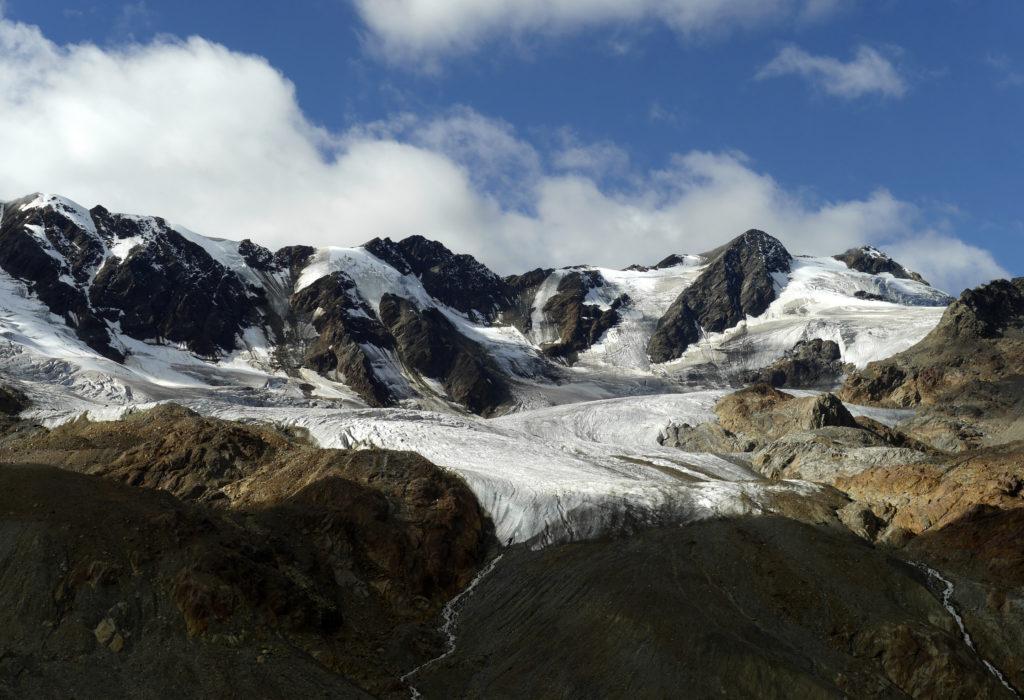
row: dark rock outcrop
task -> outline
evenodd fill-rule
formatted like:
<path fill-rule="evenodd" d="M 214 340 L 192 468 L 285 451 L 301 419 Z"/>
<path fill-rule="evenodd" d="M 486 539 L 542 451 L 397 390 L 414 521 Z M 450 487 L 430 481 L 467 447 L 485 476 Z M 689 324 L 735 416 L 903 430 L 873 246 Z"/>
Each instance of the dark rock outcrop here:
<path fill-rule="evenodd" d="M 675 254 L 670 254 L 652 267 L 652 269 L 663 269 L 680 265 L 686 262 L 686 257 Z"/>
<path fill-rule="evenodd" d="M 506 277 L 505 281 L 508 286 L 512 302 L 511 306 L 502 314 L 501 321 L 513 325 L 524 334 L 528 334 L 532 328 L 532 311 L 537 290 L 554 270 L 537 268 L 526 273 Z"/>
<path fill-rule="evenodd" d="M 182 345 L 198 355 L 213 357 L 234 350 L 244 329 L 262 322 L 263 290 L 247 285 L 235 271 L 228 269 L 201 247 L 167 226 L 163 219 L 114 215 L 100 205 L 87 212 L 58 197 L 35 195 L 4 205 L 0 233 L 0 268 L 29 284 L 31 291 L 55 314 L 61 317 L 88 346 L 108 358 L 123 362 L 124 351 L 111 332 L 111 324 L 118 323 L 120 332 L 137 340 L 164 341 Z M 108 249 L 130 238 L 136 245 L 113 256 Z M 254 245 L 244 245 L 255 262 L 259 255 Z"/>
<path fill-rule="evenodd" d="M 861 290 L 858 290 L 854 292 L 853 296 L 858 299 L 873 301 L 880 301 L 885 302 L 890 300 L 881 295 Z"/>
<path fill-rule="evenodd" d="M 244 239 L 238 243 L 238 252 L 242 257 L 245 262 L 250 268 L 263 272 L 273 271 L 276 267 L 276 263 L 274 255 L 270 250 L 253 242 L 249 239 Z"/>
<path fill-rule="evenodd" d="M 5 384 L 0 384 L 0 415 L 7 416 L 15 416 L 29 407 L 30 403 L 29 399 L 23 392 L 16 388 Z"/>
<path fill-rule="evenodd" d="M 677 358 L 705 332 L 720 332 L 732 327 L 749 316 L 755 316 L 764 312 L 776 296 L 774 273 L 787 273 L 790 269 L 791 255 L 778 240 L 761 231 L 750 230 L 718 249 L 706 254 L 709 264 L 693 284 L 681 293 L 659 321 L 657 327 L 648 344 L 648 353 L 653 363 L 666 362 Z"/>
<path fill-rule="evenodd" d="M 211 357 L 234 350 L 244 329 L 261 322 L 262 290 L 250 287 L 236 273 L 212 258 L 204 249 L 168 227 L 161 218 L 151 219 L 152 233 L 146 245 L 132 249 L 124 261 L 111 257 L 99 271 L 90 290 L 90 303 L 109 321 L 119 321 L 122 332 L 137 339 L 166 341 L 182 344 L 196 354 Z M 94 214 L 98 232 L 120 238 L 140 235 L 138 220 L 102 212 Z"/>
<path fill-rule="evenodd" d="M 287 270 L 292 278 L 297 278 L 300 271 L 308 263 L 310 258 L 314 255 L 315 249 L 310 246 L 304 245 L 297 245 L 283 247 L 274 253 L 274 264 L 277 269 Z"/>
<path fill-rule="evenodd" d="M 60 200 L 44 206 L 30 206 L 42 195 L 31 195 L 2 206 L 3 217 L 0 223 L 0 267 L 13 277 L 27 283 L 31 292 L 53 313 L 62 318 L 83 342 L 103 356 L 121 362 L 124 358 L 123 350 L 115 346 L 106 324 L 93 309 L 81 285 L 103 260 L 103 244 L 77 225 Z"/>
<path fill-rule="evenodd" d="M 575 362 L 577 355 L 597 342 L 605 332 L 621 320 L 619 310 L 630 302 L 627 295 L 619 295 L 606 310 L 595 304 L 587 304 L 585 300 L 592 289 L 602 287 L 605 283 L 600 273 L 595 270 L 572 271 L 561 278 L 555 295 L 549 299 L 542 310 L 545 318 L 557 326 L 558 340 L 542 347 L 544 354 L 550 357 L 566 359 L 569 363 Z"/>
<path fill-rule="evenodd" d="M 483 321 L 493 321 L 503 311 L 512 305 L 511 295 L 505 281 L 470 255 L 453 253 L 442 244 L 419 236 L 411 236 L 396 242 L 388 238 L 376 238 L 363 245 L 369 252 L 404 274 L 411 274 L 419 278 L 425 290 L 435 299 L 457 310 Z"/>
<path fill-rule="evenodd" d="M 874 275 L 885 273 L 892 274 L 895 278 L 910 279 L 925 284 L 929 284 L 920 274 L 910 271 L 884 253 L 871 246 L 865 246 L 857 248 L 853 248 L 832 257 L 845 263 L 850 269 Z"/>
<path fill-rule="evenodd" d="M 482 346 L 462 334 L 442 312 L 435 308 L 420 309 L 413 302 L 388 293 L 380 301 L 380 319 L 392 336 L 399 356 L 405 366 L 426 377 L 440 381 L 450 398 L 477 414 L 489 415 L 510 400 L 511 395 L 503 374 Z"/>
<path fill-rule="evenodd" d="M 305 347 L 303 365 L 324 376 L 342 381 L 372 406 L 389 405 L 409 395 L 409 390 L 395 384 L 396 375 L 394 364 L 395 341 L 373 310 L 359 294 L 352 279 L 343 272 L 338 271 L 317 280 L 292 296 L 291 306 L 298 322 L 311 325 L 316 334 Z"/>
<path fill-rule="evenodd" d="M 843 390 L 843 397 L 853 402 L 898 406 L 963 404 L 963 400 L 949 401 L 951 395 L 968 391 L 980 399 L 985 386 L 1006 382 L 1012 383 L 1024 376 L 1024 277 L 1011 280 L 998 280 L 964 292 L 959 299 L 948 307 L 937 327 L 915 346 L 888 359 L 873 363 L 848 378 Z"/>
<path fill-rule="evenodd" d="M 752 384 L 765 383 L 775 387 L 803 388 L 833 386 L 839 381 L 845 370 L 839 346 L 835 341 L 817 338 L 810 340 L 801 340 L 781 358 L 766 367 L 744 373 L 741 377 L 741 381 Z"/>
<path fill-rule="evenodd" d="M 684 264 L 687 260 L 687 256 L 672 253 L 651 267 L 638 264 L 631 265 L 625 268 L 626 270 L 641 271 L 645 271 L 669 268 Z"/>

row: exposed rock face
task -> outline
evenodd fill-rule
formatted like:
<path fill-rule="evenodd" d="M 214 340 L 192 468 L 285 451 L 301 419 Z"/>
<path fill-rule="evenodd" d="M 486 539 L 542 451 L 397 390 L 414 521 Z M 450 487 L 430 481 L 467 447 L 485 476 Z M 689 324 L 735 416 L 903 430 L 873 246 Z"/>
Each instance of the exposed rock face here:
<path fill-rule="evenodd" d="M 513 304 L 501 315 L 501 320 L 514 326 L 524 334 L 528 334 L 532 328 L 532 311 L 537 290 L 553 271 L 552 269 L 537 268 L 528 272 L 518 275 L 513 275 L 505 278 Z"/>
<path fill-rule="evenodd" d="M 694 426 L 686 423 L 680 424 L 671 424 L 662 429 L 658 438 L 658 443 L 666 447 L 676 447 L 689 452 L 726 453 L 742 453 L 755 451 L 761 442 L 744 434 L 737 434 L 725 429 L 716 420 Z"/>
<path fill-rule="evenodd" d="M 1024 483 L 1024 464 L 1019 460 L 1024 444 L 1016 443 L 957 457 L 933 460 L 929 463 L 886 467 L 836 479 L 835 485 L 856 500 L 867 504 L 894 529 L 904 530 L 914 535 L 937 530 L 958 520 L 978 505 L 992 506 L 1007 510 L 1024 507 L 1019 484 Z"/>
<path fill-rule="evenodd" d="M 766 384 L 760 384 L 733 393 L 719 400 L 714 409 L 718 420 L 695 426 L 685 425 L 671 425 L 662 432 L 660 439 L 662 445 L 698 452 L 751 452 L 767 441 L 774 439 L 793 429 L 808 429 L 798 415 L 815 401 L 799 400 Z"/>
<path fill-rule="evenodd" d="M 112 322 L 119 321 L 121 330 L 134 338 L 164 340 L 185 345 L 198 355 L 214 356 L 234 350 L 244 329 L 260 323 L 263 299 L 259 289 L 248 287 L 234 272 L 215 260 L 202 248 L 166 226 L 161 218 L 143 224 L 135 219 L 109 213 L 99 208 L 92 211 L 99 234 L 115 240 L 149 235 L 151 239 L 147 246 L 139 246 L 129 251 L 126 259 L 110 258 L 97 273 L 90 291 L 90 301 L 103 317 Z"/>
<path fill-rule="evenodd" d="M 32 292 L 56 315 L 61 317 L 89 347 L 107 358 L 123 361 L 123 349 L 115 348 L 105 323 L 90 306 L 87 296 L 78 286 L 102 263 L 104 249 L 101 242 L 80 227 L 81 213 L 72 210 L 61 201 L 51 206 L 36 206 L 39 195 L 32 195 L 3 205 L 3 216 L 0 222 L 0 266 L 14 278 L 25 281 Z"/>
<path fill-rule="evenodd" d="M 175 406 L 165 406 L 113 423 L 76 422 L 51 431 L 39 429 L 5 443 L 0 463 L 20 458 L 46 459 L 66 468 L 0 466 L 0 625 L 5 631 L 0 693 L 22 696 L 73 695 L 77 697 L 249 693 L 263 697 L 291 697 L 298 692 L 347 697 L 405 692 L 397 676 L 441 650 L 431 619 L 445 601 L 470 582 L 493 540 L 493 529 L 464 482 L 410 452 L 318 450 L 279 430 L 203 418 Z"/>
<path fill-rule="evenodd" d="M 15 387 L 0 383 L 0 444 L 28 428 L 25 422 L 19 419 L 18 414 L 30 407 L 30 402 L 27 396 Z"/>
<path fill-rule="evenodd" d="M 660 320 L 648 346 L 648 354 L 653 362 L 665 362 L 677 358 L 705 332 L 720 332 L 734 326 L 747 317 L 762 314 L 776 297 L 774 273 L 787 273 L 790 269 L 791 255 L 778 240 L 761 231 L 750 230 L 721 248 L 706 254 L 709 263 L 707 268 L 690 287 L 684 290 Z"/>
<path fill-rule="evenodd" d="M 783 357 L 766 367 L 745 373 L 742 377 L 742 381 L 752 384 L 763 383 L 776 387 L 804 388 L 834 386 L 841 378 L 845 370 L 839 346 L 835 341 L 817 338 L 810 340 L 801 340 Z"/>
<path fill-rule="evenodd" d="M 1010 281 L 998 280 L 963 293 L 959 299 L 948 307 L 937 327 L 917 345 L 889 359 L 869 365 L 864 371 L 851 375 L 842 394 L 851 401 L 901 406 L 942 402 L 945 392 L 975 380 L 998 381 L 1024 375 L 1024 277 Z"/>
<path fill-rule="evenodd" d="M 394 338 L 399 356 L 404 364 L 423 376 L 440 381 L 450 397 L 473 412 L 482 415 L 488 415 L 510 400 L 511 396 L 502 373 L 482 347 L 459 332 L 448 318 L 435 308 L 419 309 L 411 302 L 398 296 L 388 294 L 381 299 L 380 318 Z"/>
<path fill-rule="evenodd" d="M 274 266 L 279 269 L 288 270 L 292 278 L 297 277 L 298 273 L 308 262 L 315 252 L 314 248 L 304 245 L 296 245 L 283 247 L 274 253 Z"/>
<path fill-rule="evenodd" d="M 758 385 L 725 396 L 714 408 L 722 427 L 733 433 L 744 434 L 764 440 L 774 440 L 795 431 L 810 430 L 832 426 L 858 428 L 857 422 L 837 397 L 828 393 L 813 397 L 797 398 L 766 385 Z"/>
<path fill-rule="evenodd" d="M 897 278 L 913 280 L 925 284 L 929 284 L 922 276 L 915 272 L 910 271 L 881 251 L 871 246 L 865 246 L 857 248 L 852 248 L 841 254 L 833 256 L 836 260 L 842 261 L 851 269 L 870 274 L 890 273 Z"/>
<path fill-rule="evenodd" d="M 605 310 L 596 304 L 588 304 L 585 300 L 592 289 L 604 286 L 605 282 L 598 271 L 589 270 L 566 274 L 559 282 L 556 293 L 543 307 L 544 316 L 558 327 L 558 340 L 542 348 L 547 356 L 566 359 L 570 363 L 575 362 L 577 355 L 597 342 L 604 333 L 620 321 L 619 309 L 629 303 L 629 297 L 625 294 L 618 296 Z"/>
<path fill-rule="evenodd" d="M 668 426 L 660 436 L 661 444 L 690 451 L 724 453 L 751 452 L 750 463 L 753 468 L 770 479 L 799 479 L 835 484 L 838 478 L 878 467 L 921 463 L 934 457 L 934 450 L 898 431 L 866 418 L 854 418 L 838 398 L 828 393 L 814 397 L 796 398 L 762 383 L 721 398 L 715 408 L 718 420 L 696 426 Z"/>
<path fill-rule="evenodd" d="M 850 375 L 841 393 L 850 402 L 888 406 L 921 406 L 921 411 L 904 427 L 907 431 L 938 447 L 958 450 L 1024 439 L 1024 277 L 1010 281 L 999 280 L 963 293 L 959 299 L 948 307 L 937 327 L 918 344 L 906 351 Z"/>
<path fill-rule="evenodd" d="M 11 386 L 0 384 L 0 415 L 9 416 L 15 416 L 27 408 L 30 403 L 27 397 L 23 392 L 16 388 Z"/>
<path fill-rule="evenodd" d="M 168 227 L 162 219 L 122 216 L 98 206 L 88 212 L 59 197 L 31 196 L 4 205 L 0 234 L 0 266 L 12 276 L 27 282 L 35 296 L 66 322 L 87 345 L 108 358 L 123 362 L 125 349 L 112 337 L 109 324 L 119 323 L 119 331 L 135 339 L 177 343 L 202 356 L 211 357 L 234 350 L 244 328 L 261 323 L 263 301 L 261 290 L 248 286 L 237 274 L 212 258 L 207 251 Z"/>
<path fill-rule="evenodd" d="M 765 476 L 772 479 L 799 479 L 834 484 L 839 477 L 856 474 L 869 469 L 919 463 L 928 459 L 930 455 L 919 450 L 894 446 L 874 433 L 859 427 L 830 427 L 807 431 L 793 432 L 765 445 L 754 453 L 751 459 L 752 466 Z"/>
<path fill-rule="evenodd" d="M 419 236 L 411 236 L 397 242 L 388 238 L 371 240 L 363 246 L 374 255 L 404 274 L 412 274 L 419 278 L 427 292 L 434 298 L 453 308 L 476 317 L 480 320 L 491 321 L 512 305 L 510 290 L 504 280 L 470 255 L 453 253 L 442 244 Z"/>
<path fill-rule="evenodd" d="M 322 375 L 343 381 L 371 406 L 389 405 L 411 394 L 407 388 L 384 380 L 402 377 L 395 367 L 395 340 L 373 310 L 359 294 L 354 283 L 348 275 L 339 271 L 319 279 L 292 296 L 291 306 L 298 322 L 309 324 L 316 331 L 304 353 L 303 364 Z"/>
<path fill-rule="evenodd" d="M 951 687 L 967 696 L 1004 697 L 1002 686 L 977 660 L 919 571 L 838 530 L 765 516 L 756 520 L 722 520 L 640 533 L 627 539 L 556 546 L 537 551 L 512 550 L 479 585 L 462 609 L 455 652 L 411 680 L 427 697 L 449 695 L 457 687 L 461 697 L 549 696 L 553 687 L 564 697 L 631 696 L 675 696 L 681 687 L 694 696 L 823 697 L 943 696 Z"/>
<path fill-rule="evenodd" d="M 651 266 L 636 264 L 631 265 L 625 268 L 626 270 L 645 271 L 669 268 L 687 263 L 688 259 L 693 260 L 695 256 L 686 256 L 673 253 L 667 256 L 656 264 Z"/>
<path fill-rule="evenodd" d="M 682 256 L 677 254 L 670 254 L 652 267 L 655 269 L 663 269 L 676 266 L 686 262 L 686 256 Z"/>

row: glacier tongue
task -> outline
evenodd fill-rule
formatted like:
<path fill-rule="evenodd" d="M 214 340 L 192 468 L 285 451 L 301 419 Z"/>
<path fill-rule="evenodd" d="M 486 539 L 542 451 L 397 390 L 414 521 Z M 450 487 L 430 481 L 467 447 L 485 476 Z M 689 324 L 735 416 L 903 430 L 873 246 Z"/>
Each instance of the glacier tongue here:
<path fill-rule="evenodd" d="M 346 409 L 299 406 L 248 406 L 212 399 L 179 401 L 200 413 L 231 420 L 266 422 L 305 429 L 321 447 L 346 449 L 377 448 L 413 451 L 463 476 L 495 523 L 497 535 L 504 544 L 527 542 L 534 546 L 593 537 L 653 524 L 677 523 L 725 515 L 771 513 L 773 496 L 782 492 L 813 494 L 818 487 L 802 482 L 767 482 L 745 467 L 717 455 L 689 453 L 657 445 L 657 432 L 672 419 L 698 423 L 711 419 L 710 409 L 723 392 L 706 391 L 687 394 L 668 394 L 589 402 L 540 409 L 491 420 L 445 413 L 400 409 Z M 134 407 L 89 411 L 89 417 L 99 420 L 115 420 Z M 74 415 L 69 413 L 56 420 L 68 420 Z"/>

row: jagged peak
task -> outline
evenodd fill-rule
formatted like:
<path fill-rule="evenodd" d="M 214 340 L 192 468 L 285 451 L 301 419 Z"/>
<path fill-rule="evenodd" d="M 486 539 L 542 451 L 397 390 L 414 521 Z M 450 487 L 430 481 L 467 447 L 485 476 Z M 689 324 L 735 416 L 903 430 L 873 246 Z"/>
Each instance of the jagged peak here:
<path fill-rule="evenodd" d="M 851 248 L 840 254 L 832 256 L 834 259 L 844 262 L 850 269 L 870 274 L 890 273 L 897 278 L 914 280 L 923 284 L 929 284 L 921 275 L 908 269 L 881 250 L 871 245 L 865 245 L 859 247 Z"/>
<path fill-rule="evenodd" d="M 943 337 L 949 336 L 987 338 L 997 338 L 1012 330 L 1019 334 L 1024 328 L 1024 276 L 1012 279 L 997 279 L 970 289 L 964 290 L 958 299 L 948 307 L 934 334 Z"/>
<path fill-rule="evenodd" d="M 495 281 L 502 280 L 499 276 L 470 254 L 456 253 L 439 241 L 427 238 L 417 233 L 396 241 L 388 237 L 372 239 L 361 246 L 378 258 L 394 267 L 404 274 L 412 273 L 420 275 L 429 270 L 449 266 L 455 266 L 462 268 L 463 272 L 482 276 Z"/>
<path fill-rule="evenodd" d="M 702 255 L 708 262 L 713 262 L 719 258 L 731 253 L 753 253 L 759 255 L 764 261 L 766 269 L 770 272 L 784 272 L 789 270 L 792 256 L 783 244 L 775 237 L 759 229 L 748 229 L 748 230 L 719 247 Z"/>
<path fill-rule="evenodd" d="M 680 266 L 693 267 L 701 265 L 708 261 L 703 257 L 698 255 L 672 253 L 667 256 L 655 264 L 651 266 L 636 264 L 631 265 L 623 269 L 630 271 L 641 271 L 660 270 Z"/>

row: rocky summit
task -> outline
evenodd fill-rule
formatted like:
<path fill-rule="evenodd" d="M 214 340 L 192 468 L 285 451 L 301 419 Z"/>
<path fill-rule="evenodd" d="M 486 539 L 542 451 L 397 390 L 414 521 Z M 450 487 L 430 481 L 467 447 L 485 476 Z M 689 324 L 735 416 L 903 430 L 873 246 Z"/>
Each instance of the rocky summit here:
<path fill-rule="evenodd" d="M 37 193 L 0 207 L 0 696 L 101 698 L 206 697 L 498 698 L 529 697 L 1018 697 L 1024 686 L 1024 522 L 1024 280 L 996 280 L 953 298 L 869 245 L 828 256 L 805 256 L 754 228 L 705 253 L 671 252 L 618 269 L 582 264 L 498 275 L 481 261 L 425 237 L 377 238 L 355 247 L 292 245 L 278 250 L 200 235 L 157 216 L 120 214 Z"/>

